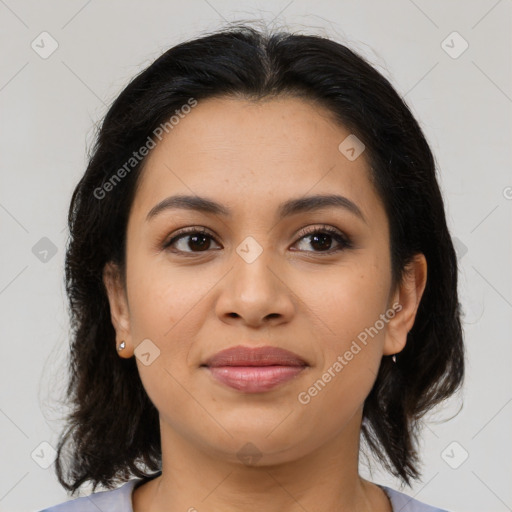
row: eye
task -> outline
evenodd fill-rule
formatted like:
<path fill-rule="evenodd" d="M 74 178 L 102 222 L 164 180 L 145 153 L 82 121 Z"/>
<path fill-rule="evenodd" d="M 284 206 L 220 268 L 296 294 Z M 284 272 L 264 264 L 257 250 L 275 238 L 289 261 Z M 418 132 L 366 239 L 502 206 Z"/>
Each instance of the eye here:
<path fill-rule="evenodd" d="M 165 243 L 163 248 L 172 252 L 190 253 L 201 252 L 205 252 L 212 248 L 216 250 L 221 248 L 214 238 L 206 229 L 189 228 L 180 232 Z M 214 243 L 217 247 L 211 247 Z"/>
<path fill-rule="evenodd" d="M 352 247 L 350 240 L 342 233 L 336 229 L 330 226 L 323 226 L 321 227 L 317 227 L 307 228 L 300 233 L 301 237 L 294 245 L 299 247 L 297 250 L 309 252 L 315 252 L 331 254 Z"/>
<path fill-rule="evenodd" d="M 336 229 L 330 226 L 304 228 L 300 234 L 300 239 L 293 245 L 299 247 L 296 250 L 308 252 L 331 254 L 351 247 L 351 242 L 345 235 Z M 211 234 L 204 228 L 197 228 L 193 227 L 182 230 L 164 243 L 163 249 L 178 253 L 191 253 L 206 252 L 211 249 L 217 250 L 222 248 Z"/>

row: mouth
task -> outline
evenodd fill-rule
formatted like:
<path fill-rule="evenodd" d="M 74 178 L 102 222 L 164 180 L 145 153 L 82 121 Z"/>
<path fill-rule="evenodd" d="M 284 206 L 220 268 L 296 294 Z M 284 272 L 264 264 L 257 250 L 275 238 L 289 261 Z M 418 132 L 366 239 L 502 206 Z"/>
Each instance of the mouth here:
<path fill-rule="evenodd" d="M 308 365 L 304 359 L 292 352 L 272 346 L 252 348 L 241 346 L 238 346 L 221 351 L 210 358 L 201 366 L 206 368 L 215 380 L 233 389 L 247 393 L 259 393 L 268 391 L 292 379 L 301 373 Z"/>

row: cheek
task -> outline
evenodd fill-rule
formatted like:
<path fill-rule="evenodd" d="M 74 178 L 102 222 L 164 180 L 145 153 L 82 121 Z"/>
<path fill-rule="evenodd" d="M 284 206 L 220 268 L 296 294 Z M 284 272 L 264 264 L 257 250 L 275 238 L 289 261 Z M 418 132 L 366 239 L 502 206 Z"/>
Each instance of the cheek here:
<path fill-rule="evenodd" d="M 204 327 L 205 323 L 211 321 L 212 309 L 209 295 L 220 277 L 211 269 L 206 268 L 202 273 L 193 267 L 174 267 L 164 258 L 159 259 L 153 258 L 133 257 L 131 268 L 127 267 L 129 279 L 128 286 L 131 332 L 135 345 L 146 339 L 152 340 L 158 348 L 159 355 L 151 372 L 143 365 L 139 365 L 139 372 L 148 392 L 154 388 L 157 392 L 160 379 L 169 380 L 169 372 L 181 382 L 188 378 L 199 362 L 194 354 L 194 349 L 199 341 L 205 342 Z M 164 386 L 167 393 L 172 391 Z M 160 367 L 162 372 L 155 371 Z"/>
<path fill-rule="evenodd" d="M 195 279 L 189 269 L 172 268 L 170 264 L 166 263 L 165 258 L 147 258 L 135 255 L 127 269 L 129 278 L 127 283 L 130 308 L 130 318 L 132 333 L 136 339 L 142 337 L 152 337 L 161 342 L 190 323 L 190 319 L 194 316 L 195 305 L 200 303 L 201 298 L 204 297 L 207 283 Z M 187 316 L 187 322 L 181 321 Z"/>
<path fill-rule="evenodd" d="M 320 282 L 318 286 L 304 286 L 303 292 L 304 302 L 312 313 L 311 318 L 317 317 L 322 320 L 317 343 L 321 344 L 320 358 L 307 388 L 303 389 L 303 400 L 308 402 L 307 408 L 320 414 L 324 410 L 338 411 L 343 418 L 334 415 L 326 420 L 334 428 L 348 418 L 344 415 L 354 413 L 366 398 L 372 387 L 380 365 L 387 324 L 381 320 L 381 315 L 386 313 L 387 300 L 390 281 L 389 273 L 385 267 L 374 260 L 365 261 L 361 258 L 357 264 L 338 269 L 330 278 Z"/>
<path fill-rule="evenodd" d="M 314 314 L 322 319 L 325 326 L 317 341 L 321 346 L 321 357 L 310 379 L 297 398 L 299 410 L 303 410 L 304 429 L 317 417 L 323 417 L 323 429 L 334 435 L 341 425 L 345 425 L 363 404 L 371 389 L 375 380 L 381 360 L 385 331 L 385 326 L 380 319 L 380 315 L 386 312 L 387 287 L 387 278 L 378 272 L 372 271 L 370 265 L 366 271 L 339 273 L 337 279 L 330 279 L 327 287 L 316 287 L 313 292 L 309 286 L 305 302 Z"/>
<path fill-rule="evenodd" d="M 375 324 L 381 314 L 385 312 L 389 287 L 389 278 L 381 266 L 361 263 L 359 264 L 338 269 L 321 280 L 317 280 L 313 286 L 310 280 L 304 283 L 301 296 L 305 305 L 320 321 L 326 336 L 325 350 L 339 352 L 362 332 Z"/>
<path fill-rule="evenodd" d="M 150 352 L 154 351 L 157 355 L 149 365 L 145 365 L 143 358 L 136 357 L 139 374 L 148 396 L 161 413 L 169 409 L 169 400 L 173 405 L 173 410 L 189 411 L 191 397 L 181 383 L 187 382 L 193 363 L 189 357 L 191 349 L 211 308 L 207 308 L 207 301 L 203 300 L 215 282 L 212 278 L 198 279 L 191 269 L 172 269 L 169 264 L 132 257 L 131 267 L 127 267 L 129 279 L 127 284 L 129 297 L 131 333 L 136 346 L 144 340 L 150 339 L 157 348 L 150 348 Z M 194 414 L 200 414 L 194 408 Z"/>

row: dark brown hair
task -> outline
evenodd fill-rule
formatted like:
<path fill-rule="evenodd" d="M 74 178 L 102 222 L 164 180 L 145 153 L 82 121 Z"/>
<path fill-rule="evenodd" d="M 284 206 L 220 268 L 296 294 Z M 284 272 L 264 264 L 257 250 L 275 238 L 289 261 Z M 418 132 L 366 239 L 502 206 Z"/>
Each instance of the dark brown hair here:
<path fill-rule="evenodd" d="M 170 48 L 130 83 L 114 101 L 101 126 L 86 172 L 73 193 L 69 213 L 69 238 L 65 269 L 72 327 L 69 392 L 72 409 L 59 443 L 56 469 L 59 480 L 66 489 L 76 491 L 84 482 L 110 487 L 133 476 L 146 477 L 162 468 L 158 413 L 143 388 L 134 359 L 119 358 L 115 349 L 115 335 L 102 275 L 105 264 L 112 261 L 123 267 L 127 220 L 144 158 L 110 187 L 104 186 L 158 128 L 191 99 L 234 96 L 258 100 L 278 95 L 297 95 L 320 103 L 365 144 L 371 168 L 371 178 L 385 206 L 390 226 L 391 273 L 395 284 L 401 280 L 406 265 L 416 253 L 424 253 L 428 267 L 428 279 L 413 328 L 395 365 L 386 355 L 382 360 L 377 379 L 364 404 L 362 434 L 370 448 L 390 472 L 407 483 L 418 477 L 417 432 L 420 418 L 431 408 L 454 393 L 461 384 L 465 367 L 457 288 L 457 260 L 447 227 L 443 202 L 437 181 L 434 159 L 420 127 L 401 98 L 385 78 L 352 50 L 327 38 L 255 29 L 246 25 L 237 25 Z"/>

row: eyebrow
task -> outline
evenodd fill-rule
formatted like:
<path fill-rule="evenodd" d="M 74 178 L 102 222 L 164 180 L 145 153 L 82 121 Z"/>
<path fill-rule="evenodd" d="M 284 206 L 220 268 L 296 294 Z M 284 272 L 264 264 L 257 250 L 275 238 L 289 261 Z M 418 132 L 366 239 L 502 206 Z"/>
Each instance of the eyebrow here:
<path fill-rule="evenodd" d="M 344 209 L 358 217 L 367 224 L 367 222 L 360 208 L 351 200 L 341 195 L 329 194 L 331 195 L 315 195 L 288 200 L 279 206 L 277 216 L 279 220 L 295 214 L 323 209 L 329 207 L 335 207 Z M 166 198 L 154 206 L 147 215 L 146 221 L 148 221 L 164 211 L 171 209 L 181 209 L 192 210 L 227 217 L 231 217 L 232 213 L 230 209 L 210 199 L 198 196 L 180 195 L 174 195 Z"/>

